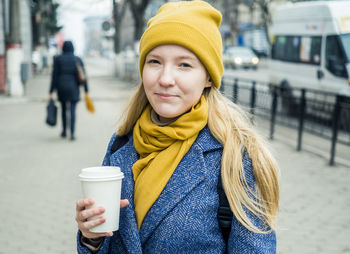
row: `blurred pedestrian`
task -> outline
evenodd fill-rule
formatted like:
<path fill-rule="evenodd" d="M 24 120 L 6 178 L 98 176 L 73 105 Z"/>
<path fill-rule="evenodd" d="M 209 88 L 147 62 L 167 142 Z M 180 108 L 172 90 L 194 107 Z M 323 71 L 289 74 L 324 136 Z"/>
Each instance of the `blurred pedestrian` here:
<path fill-rule="evenodd" d="M 78 78 L 78 73 L 77 66 L 80 64 L 85 73 L 83 61 L 79 57 L 74 55 L 74 47 L 72 41 L 65 41 L 62 48 L 62 54 L 54 58 L 51 82 L 49 98 L 53 98 L 53 93 L 56 89 L 57 93 L 58 99 L 61 105 L 62 113 L 62 128 L 61 137 L 64 138 L 67 136 L 67 127 L 68 121 L 70 128 L 70 140 L 75 140 L 75 132 L 76 110 L 76 105 L 80 98 L 80 86 L 82 85 L 86 94 L 88 93 L 88 89 L 87 78 L 82 84 Z"/>
<path fill-rule="evenodd" d="M 47 74 L 48 74 L 48 50 L 45 44 L 43 42 L 39 47 L 39 52 L 42 60 L 42 64 L 41 68 L 40 73 Z"/>
<path fill-rule="evenodd" d="M 38 74 L 40 72 L 42 63 L 41 61 L 41 57 L 38 49 L 37 47 L 33 50 L 32 55 L 32 62 L 33 72 L 34 74 Z"/>
<path fill-rule="evenodd" d="M 126 117 L 110 141 L 103 165 L 119 166 L 124 174 L 119 228 L 119 232 L 93 233 L 88 230 L 104 222 L 103 207 L 89 207 L 94 204 L 90 198 L 78 200 L 76 206 L 76 220 L 78 224 L 78 253 L 144 253 L 276 253 L 276 240 L 274 227 L 279 201 L 279 192 L 276 165 L 263 140 L 252 127 L 249 119 L 241 109 L 223 96 L 219 91 L 223 72 L 222 57 L 222 41 L 219 30 L 222 15 L 205 1 L 187 1 L 185 2 L 170 2 L 162 6 L 155 17 L 148 22 L 148 26 L 141 39 L 139 64 L 142 81 L 129 105 Z M 233 215 L 228 224 L 229 232 L 226 240 L 218 213 L 221 197 L 225 198 Z"/>

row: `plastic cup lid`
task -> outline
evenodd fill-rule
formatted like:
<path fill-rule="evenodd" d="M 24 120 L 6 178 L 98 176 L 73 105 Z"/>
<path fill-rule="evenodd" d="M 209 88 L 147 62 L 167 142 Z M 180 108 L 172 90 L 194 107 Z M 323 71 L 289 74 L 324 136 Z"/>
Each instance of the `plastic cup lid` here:
<path fill-rule="evenodd" d="M 120 179 L 124 178 L 124 174 L 121 171 L 119 167 L 104 166 L 100 166 L 98 167 L 91 167 L 82 169 L 80 174 L 79 175 L 79 179 L 82 181 L 92 181 L 111 180 Z"/>

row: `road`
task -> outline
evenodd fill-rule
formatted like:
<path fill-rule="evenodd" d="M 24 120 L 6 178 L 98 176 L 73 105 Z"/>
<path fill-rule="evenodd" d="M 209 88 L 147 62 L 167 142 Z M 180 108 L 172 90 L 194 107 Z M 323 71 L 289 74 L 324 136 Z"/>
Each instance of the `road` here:
<path fill-rule="evenodd" d="M 248 69 L 249 70 L 241 69 L 235 69 L 225 68 L 225 75 L 241 78 L 248 79 L 257 80 L 263 82 L 268 82 L 268 74 L 267 61 L 268 60 L 264 59 L 259 63 L 259 68 L 256 69 L 258 70 Z"/>

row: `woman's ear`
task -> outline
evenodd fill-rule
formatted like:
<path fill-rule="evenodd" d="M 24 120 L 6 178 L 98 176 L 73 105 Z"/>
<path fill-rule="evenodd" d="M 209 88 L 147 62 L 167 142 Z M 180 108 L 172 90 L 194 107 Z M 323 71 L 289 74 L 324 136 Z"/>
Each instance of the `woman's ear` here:
<path fill-rule="evenodd" d="M 212 84 L 212 80 L 210 76 L 208 75 L 207 81 L 205 87 L 211 87 L 213 83 Z"/>

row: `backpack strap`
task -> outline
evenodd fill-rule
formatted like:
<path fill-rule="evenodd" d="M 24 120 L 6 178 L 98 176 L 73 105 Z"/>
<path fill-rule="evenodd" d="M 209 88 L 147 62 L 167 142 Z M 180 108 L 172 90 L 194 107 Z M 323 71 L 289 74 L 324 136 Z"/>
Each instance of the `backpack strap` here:
<path fill-rule="evenodd" d="M 233 215 L 233 212 L 232 212 L 226 195 L 223 186 L 221 177 L 221 173 L 220 176 L 218 180 L 218 186 L 219 202 L 218 217 L 220 228 L 221 228 L 222 234 L 227 246 L 228 242 L 229 234 L 230 234 Z M 242 158 L 247 155 L 247 151 L 245 147 L 242 153 Z"/>
<path fill-rule="evenodd" d="M 221 178 L 221 174 L 218 180 L 218 188 L 217 186 L 219 196 L 219 200 L 218 219 L 220 228 L 222 232 L 222 234 L 227 246 L 229 235 L 231 230 L 231 226 L 233 214 L 231 210 L 225 193 L 223 187 Z M 112 155 L 114 153 L 127 143 L 129 139 L 127 135 L 123 135 L 125 136 L 117 136 L 112 145 L 110 151 Z"/>
<path fill-rule="evenodd" d="M 221 177 L 221 173 L 220 176 L 218 180 L 218 189 L 219 201 L 218 218 L 219 224 L 222 234 L 227 246 L 229 236 L 231 229 L 233 214 L 230 207 L 225 193 L 223 187 Z"/>

